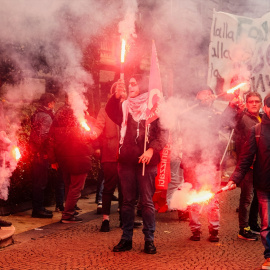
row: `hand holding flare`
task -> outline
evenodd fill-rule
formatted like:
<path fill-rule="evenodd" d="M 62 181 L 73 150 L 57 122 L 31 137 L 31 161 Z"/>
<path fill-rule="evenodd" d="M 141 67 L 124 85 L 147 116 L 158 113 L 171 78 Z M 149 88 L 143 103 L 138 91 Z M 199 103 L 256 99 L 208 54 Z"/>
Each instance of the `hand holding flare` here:
<path fill-rule="evenodd" d="M 127 96 L 126 89 L 124 81 L 125 80 L 119 79 L 116 84 L 115 97 L 118 99 L 125 100 Z"/>

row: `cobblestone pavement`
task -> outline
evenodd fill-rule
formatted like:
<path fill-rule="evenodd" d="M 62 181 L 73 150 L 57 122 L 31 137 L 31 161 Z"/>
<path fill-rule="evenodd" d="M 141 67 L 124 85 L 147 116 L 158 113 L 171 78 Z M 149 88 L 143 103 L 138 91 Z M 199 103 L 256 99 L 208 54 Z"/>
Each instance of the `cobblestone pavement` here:
<path fill-rule="evenodd" d="M 133 249 L 127 252 L 117 253 L 112 252 L 113 246 L 119 242 L 121 236 L 116 205 L 113 206 L 111 218 L 111 230 L 108 234 L 99 232 L 101 221 L 101 216 L 96 215 L 95 210 L 81 215 L 85 222 L 78 224 L 62 224 L 58 222 L 47 225 L 37 230 L 32 230 L 21 233 L 14 236 L 15 244 L 0 250 L 0 269 L 18 269 L 22 270 L 37 269 L 111 269 L 130 269 L 153 269 L 157 270 L 168 269 L 179 269 L 183 270 L 198 269 L 220 270 L 225 269 L 239 269 L 244 270 L 259 269 L 264 260 L 263 255 L 263 247 L 260 240 L 255 242 L 237 239 L 238 227 L 238 216 L 236 210 L 239 198 L 239 189 L 220 194 L 221 218 L 220 243 L 211 243 L 207 240 L 208 234 L 206 214 L 204 210 L 201 217 L 203 234 L 199 242 L 189 241 L 190 233 L 188 222 L 178 221 L 177 212 L 158 213 L 156 217 L 157 225 L 155 236 L 155 243 L 157 247 L 157 254 L 153 255 L 146 254 L 142 252 L 144 244 L 141 228 L 134 230 Z"/>

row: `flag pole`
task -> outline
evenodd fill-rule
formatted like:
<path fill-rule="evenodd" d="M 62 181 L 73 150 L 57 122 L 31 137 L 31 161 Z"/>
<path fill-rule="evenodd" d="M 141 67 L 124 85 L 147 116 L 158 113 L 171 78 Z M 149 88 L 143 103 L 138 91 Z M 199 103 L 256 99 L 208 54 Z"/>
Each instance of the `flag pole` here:
<path fill-rule="evenodd" d="M 145 131 L 144 146 L 144 153 L 146 151 L 146 147 L 147 137 L 147 126 L 149 126 L 145 124 Z M 144 176 L 145 172 L 145 164 L 146 166 L 145 162 L 143 163 L 142 176 Z"/>
<path fill-rule="evenodd" d="M 154 39 L 152 42 L 151 64 L 150 68 L 149 81 L 148 92 L 149 96 L 148 97 L 148 101 L 146 113 L 145 129 L 144 150 L 144 154 L 146 150 L 146 146 L 148 139 L 148 128 L 151 122 L 152 122 L 158 118 L 157 112 L 158 110 L 157 109 L 159 102 L 162 97 L 162 87 L 159 68 L 157 54 Z M 145 172 L 145 168 L 146 164 L 144 163 L 143 162 L 142 176 L 144 176 Z M 153 104 L 153 96 L 155 96 L 155 101 Z"/>
<path fill-rule="evenodd" d="M 229 137 L 226 147 L 220 162 L 220 167 L 222 164 L 228 149 L 230 143 L 233 135 L 234 133 L 234 129 L 232 129 L 232 130 Z"/>

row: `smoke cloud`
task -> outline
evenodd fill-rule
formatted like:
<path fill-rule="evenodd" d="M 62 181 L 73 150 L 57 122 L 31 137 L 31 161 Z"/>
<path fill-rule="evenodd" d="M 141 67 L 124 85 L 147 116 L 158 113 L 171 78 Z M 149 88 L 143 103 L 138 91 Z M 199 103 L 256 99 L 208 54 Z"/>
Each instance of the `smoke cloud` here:
<path fill-rule="evenodd" d="M 30 101 L 39 97 L 45 90 L 45 82 L 39 78 L 53 77 L 69 95 L 72 107 L 78 119 L 84 118 L 84 112 L 88 106 L 84 95 L 93 81 L 92 75 L 84 69 L 84 51 L 98 35 L 104 35 L 104 29 L 109 26 L 118 25 L 121 36 L 136 37 L 136 45 L 130 48 L 130 54 L 136 54 L 137 58 L 150 57 L 151 53 L 151 42 L 142 42 L 143 37 L 150 41 L 155 40 L 160 64 L 163 84 L 167 85 L 171 82 L 164 70 L 170 67 L 173 77 L 174 98 L 169 99 L 164 105 L 168 110 L 162 110 L 162 117 L 164 125 L 174 131 L 176 126 L 180 129 L 185 129 L 179 123 L 179 118 L 184 117 L 183 110 L 188 107 L 189 101 L 182 99 L 192 96 L 199 90 L 206 88 L 209 33 L 211 25 L 211 11 L 213 7 L 220 11 L 230 12 L 248 17 L 251 10 L 260 16 L 266 11 L 266 0 L 260 1 L 261 7 L 257 1 L 238 1 L 239 5 L 228 4 L 229 10 L 223 0 L 221 4 L 217 4 L 213 1 L 167 0 L 125 0 L 121 1 L 113 0 L 57 0 L 53 1 L 41 0 L 1 0 L 0 13 L 0 51 L 1 61 L 14 72 L 11 83 L 2 89 L 8 102 L 12 103 L 15 108 L 8 118 L 14 121 L 7 131 L 8 136 L 16 144 L 16 130 L 20 125 L 18 116 L 14 117 L 14 113 L 19 111 L 21 101 Z M 196 121 L 202 121 L 198 116 Z M 169 90 L 164 87 L 165 92 Z"/>

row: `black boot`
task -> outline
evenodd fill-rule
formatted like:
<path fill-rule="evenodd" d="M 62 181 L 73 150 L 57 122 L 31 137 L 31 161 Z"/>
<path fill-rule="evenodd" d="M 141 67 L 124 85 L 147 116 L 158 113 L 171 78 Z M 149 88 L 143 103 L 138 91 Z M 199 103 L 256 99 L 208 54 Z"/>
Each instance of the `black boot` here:
<path fill-rule="evenodd" d="M 104 220 L 102 223 L 100 230 L 100 232 L 109 232 L 110 230 L 109 220 Z"/>
<path fill-rule="evenodd" d="M 127 240 L 121 239 L 119 243 L 113 248 L 113 252 L 120 252 L 127 251 L 132 249 L 132 240 Z"/>
<path fill-rule="evenodd" d="M 209 240 L 211 242 L 219 242 L 218 231 L 219 230 L 210 229 L 209 231 L 210 235 Z"/>
<path fill-rule="evenodd" d="M 148 254 L 156 254 L 156 248 L 153 241 L 145 241 L 144 252 Z"/>
<path fill-rule="evenodd" d="M 53 216 L 53 214 L 47 211 L 43 210 L 41 210 L 37 211 L 33 210 L 32 215 L 32 217 L 39 218 L 52 218 Z"/>
<path fill-rule="evenodd" d="M 196 230 L 191 233 L 193 234 L 190 238 L 190 240 L 195 241 L 200 241 L 201 230 L 200 232 L 200 230 Z"/>

